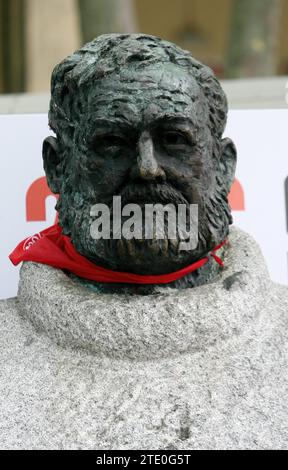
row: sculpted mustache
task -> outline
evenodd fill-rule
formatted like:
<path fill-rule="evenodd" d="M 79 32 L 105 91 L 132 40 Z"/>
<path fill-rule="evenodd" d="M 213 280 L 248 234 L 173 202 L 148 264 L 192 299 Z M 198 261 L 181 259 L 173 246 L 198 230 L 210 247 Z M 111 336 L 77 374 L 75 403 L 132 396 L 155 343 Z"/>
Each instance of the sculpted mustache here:
<path fill-rule="evenodd" d="M 166 183 L 159 184 L 148 184 L 142 185 L 134 183 L 126 186 L 120 193 L 121 198 L 122 206 L 128 203 L 158 203 L 169 204 L 167 203 L 182 204 L 189 205 L 189 204 L 185 197 L 178 191 L 170 185 Z"/>

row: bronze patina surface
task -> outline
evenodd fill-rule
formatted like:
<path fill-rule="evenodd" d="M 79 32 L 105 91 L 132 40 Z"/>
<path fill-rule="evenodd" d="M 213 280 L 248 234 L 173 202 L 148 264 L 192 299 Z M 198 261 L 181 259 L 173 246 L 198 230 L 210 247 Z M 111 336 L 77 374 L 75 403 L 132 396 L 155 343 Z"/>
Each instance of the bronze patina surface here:
<path fill-rule="evenodd" d="M 175 271 L 202 258 L 213 248 L 227 238 L 232 218 L 227 199 L 234 176 L 236 161 L 236 151 L 231 139 L 222 138 L 227 116 L 227 101 L 221 86 L 210 69 L 196 60 L 187 52 L 173 44 L 156 37 L 140 34 L 127 35 L 110 34 L 100 36 L 57 65 L 53 71 L 49 122 L 57 137 L 48 137 L 43 144 L 44 167 L 51 190 L 60 195 L 57 208 L 63 233 L 70 236 L 77 251 L 97 264 L 111 269 L 143 274 L 161 274 Z M 95 203 L 103 203 L 112 208 L 112 196 L 121 196 L 122 204 L 136 203 L 142 206 L 148 203 L 177 204 L 198 205 L 199 223 L 199 240 L 196 248 L 179 252 L 179 239 L 128 239 L 93 240 L 90 233 L 91 219 L 90 210 Z M 207 282 L 218 269 L 212 262 L 175 285 L 190 286 Z"/>

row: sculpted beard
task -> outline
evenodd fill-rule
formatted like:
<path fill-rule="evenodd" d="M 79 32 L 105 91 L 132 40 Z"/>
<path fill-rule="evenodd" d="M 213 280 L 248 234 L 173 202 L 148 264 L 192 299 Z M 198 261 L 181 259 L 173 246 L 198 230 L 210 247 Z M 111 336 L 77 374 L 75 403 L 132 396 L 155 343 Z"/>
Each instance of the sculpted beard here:
<path fill-rule="evenodd" d="M 168 229 L 168 214 L 164 211 L 163 238 L 157 238 L 156 229 L 156 213 L 153 214 L 153 238 L 145 238 L 145 228 L 150 221 L 145 220 L 145 204 L 160 204 L 164 207 L 168 204 L 173 204 L 176 210 L 178 204 L 184 204 L 189 210 L 189 205 L 186 199 L 175 189 L 171 185 L 164 183 L 160 184 L 154 183 L 142 183 L 141 182 L 127 184 L 121 192 L 120 192 L 122 207 L 128 204 L 136 204 L 141 208 L 142 215 L 143 239 L 138 239 L 132 238 L 130 241 L 123 236 L 120 240 L 107 239 L 106 248 L 106 253 L 109 257 L 118 259 L 120 262 L 120 268 L 126 270 L 136 270 L 140 274 L 164 272 L 171 269 L 171 263 L 185 262 L 187 258 L 187 253 L 178 251 L 178 247 L 181 240 L 176 229 L 176 239 L 169 238 Z M 123 217 L 122 222 L 122 227 L 125 220 Z"/>
<path fill-rule="evenodd" d="M 63 233 L 70 236 L 77 251 L 97 264 L 117 270 L 123 270 L 145 274 L 158 274 L 176 270 L 199 259 L 227 237 L 230 223 L 232 223 L 231 214 L 224 185 L 221 176 L 216 177 L 217 184 L 212 195 L 202 199 L 198 208 L 199 217 L 198 228 L 198 245 L 196 249 L 189 251 L 178 251 L 178 246 L 180 241 L 178 231 L 176 240 L 168 239 L 167 228 L 167 217 L 164 224 L 165 239 L 145 239 L 139 240 L 135 239 L 129 240 L 123 238 L 119 240 L 94 240 L 90 233 L 90 227 L 93 220 L 90 215 L 91 207 L 99 201 L 93 191 L 81 188 L 78 192 L 71 179 L 67 178 L 62 188 L 60 197 L 56 207 L 59 213 L 59 223 L 63 229 Z M 186 204 L 189 212 L 189 204 L 183 195 L 169 184 L 164 184 L 130 183 L 120 192 L 122 207 L 130 202 L 140 205 L 143 215 L 145 204 Z M 112 218 L 112 200 L 105 204 L 110 205 Z"/>

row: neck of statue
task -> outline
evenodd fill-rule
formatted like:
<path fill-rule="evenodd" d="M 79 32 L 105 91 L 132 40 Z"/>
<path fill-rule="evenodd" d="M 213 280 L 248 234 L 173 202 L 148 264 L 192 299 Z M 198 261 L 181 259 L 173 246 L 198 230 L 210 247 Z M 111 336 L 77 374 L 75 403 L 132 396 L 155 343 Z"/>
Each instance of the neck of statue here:
<path fill-rule="evenodd" d="M 200 268 L 176 281 L 166 284 L 147 284 L 143 285 L 139 284 L 130 284 L 102 283 L 81 278 L 73 274 L 68 274 L 72 279 L 96 293 L 107 293 L 131 295 L 149 295 L 164 292 L 167 288 L 178 289 L 178 290 L 196 287 L 216 281 L 222 273 L 223 269 L 220 265 L 216 263 L 214 259 L 210 258 L 206 264 Z M 217 254 L 223 259 L 228 249 L 228 247 L 224 245 Z"/>

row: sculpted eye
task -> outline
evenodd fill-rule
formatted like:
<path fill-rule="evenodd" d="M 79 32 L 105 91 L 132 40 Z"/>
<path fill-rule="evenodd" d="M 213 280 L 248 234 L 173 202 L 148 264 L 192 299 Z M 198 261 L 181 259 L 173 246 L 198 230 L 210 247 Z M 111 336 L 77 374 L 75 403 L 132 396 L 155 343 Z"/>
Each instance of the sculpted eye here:
<path fill-rule="evenodd" d="M 98 136 L 94 141 L 94 147 L 95 149 L 99 148 L 104 149 L 113 149 L 122 147 L 126 145 L 126 139 L 120 136 L 111 134 L 106 134 L 108 135 Z"/>
<path fill-rule="evenodd" d="M 178 131 L 168 131 L 163 133 L 162 138 L 162 142 L 164 146 L 171 146 L 175 147 L 187 145 L 191 144 L 191 143 L 188 137 L 184 134 Z"/>

